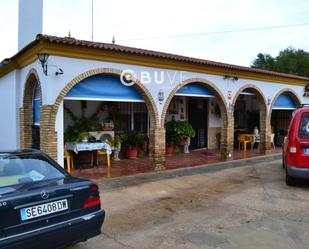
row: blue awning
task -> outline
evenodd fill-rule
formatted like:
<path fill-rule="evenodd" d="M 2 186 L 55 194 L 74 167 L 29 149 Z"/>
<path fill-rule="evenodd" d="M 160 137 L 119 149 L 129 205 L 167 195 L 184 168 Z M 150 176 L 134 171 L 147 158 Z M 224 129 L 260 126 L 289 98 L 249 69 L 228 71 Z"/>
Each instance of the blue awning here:
<path fill-rule="evenodd" d="M 33 107 L 33 124 L 37 126 L 41 125 L 40 124 L 40 101 L 41 103 L 40 96 L 40 91 L 38 85 L 36 85 L 34 89 Z"/>
<path fill-rule="evenodd" d="M 290 95 L 285 93 L 280 95 L 275 102 L 273 109 L 274 110 L 292 110 L 296 109 L 296 105 L 293 99 Z"/>
<path fill-rule="evenodd" d="M 184 96 L 201 97 L 214 97 L 213 93 L 204 85 L 200 83 L 191 83 L 189 84 L 184 86 L 180 89 L 177 91 L 176 96 Z"/>
<path fill-rule="evenodd" d="M 246 95 L 254 95 L 254 94 L 253 90 L 252 90 L 248 88 L 244 90 L 239 94 Z"/>
<path fill-rule="evenodd" d="M 134 86 L 127 86 L 123 85 L 118 77 L 110 75 L 96 75 L 87 78 L 83 80 L 71 89 L 65 97 L 64 100 L 83 100 L 106 101 L 129 102 L 145 102 L 142 96 Z"/>

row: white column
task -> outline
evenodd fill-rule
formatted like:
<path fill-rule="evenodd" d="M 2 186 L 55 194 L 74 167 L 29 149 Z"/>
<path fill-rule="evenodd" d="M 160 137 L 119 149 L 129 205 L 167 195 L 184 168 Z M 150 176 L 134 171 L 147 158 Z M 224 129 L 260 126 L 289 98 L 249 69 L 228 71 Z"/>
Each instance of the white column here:
<path fill-rule="evenodd" d="M 63 108 L 63 102 L 59 105 L 58 112 L 56 118 L 56 123 L 57 141 L 57 160 L 59 164 L 63 167 L 64 167 L 64 131 Z"/>

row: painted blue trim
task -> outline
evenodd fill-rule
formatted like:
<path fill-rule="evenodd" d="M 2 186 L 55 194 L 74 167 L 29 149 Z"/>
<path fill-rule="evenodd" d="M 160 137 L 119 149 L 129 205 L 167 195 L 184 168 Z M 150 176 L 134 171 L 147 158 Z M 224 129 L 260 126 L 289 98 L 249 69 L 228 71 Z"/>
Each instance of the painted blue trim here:
<path fill-rule="evenodd" d="M 40 98 L 40 94 L 38 85 L 36 85 L 34 89 L 33 98 L 33 124 L 39 126 L 40 124 L 40 102 L 41 102 Z"/>
<path fill-rule="evenodd" d="M 196 82 L 198 83 L 191 83 L 186 85 L 179 89 L 175 95 L 178 96 L 184 96 L 203 97 L 214 97 L 214 94 L 203 84 Z"/>
<path fill-rule="evenodd" d="M 274 110 L 292 110 L 296 109 L 296 105 L 293 99 L 289 94 L 285 93 L 284 93 L 280 95 L 276 100 L 273 107 Z"/>
<path fill-rule="evenodd" d="M 71 89 L 65 97 L 64 99 L 70 99 L 77 100 L 75 99 L 86 100 L 111 101 L 117 101 L 140 102 L 144 101 L 142 95 L 138 92 L 134 86 L 127 86 L 123 85 L 118 77 L 110 75 L 105 75 L 102 74 L 98 75 L 92 76 L 83 80 Z"/>

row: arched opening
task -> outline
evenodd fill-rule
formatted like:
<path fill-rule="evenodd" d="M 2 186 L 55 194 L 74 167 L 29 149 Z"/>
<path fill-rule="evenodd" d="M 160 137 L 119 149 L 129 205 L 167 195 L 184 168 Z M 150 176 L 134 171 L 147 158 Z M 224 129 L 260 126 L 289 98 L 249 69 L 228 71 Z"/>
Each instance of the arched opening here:
<path fill-rule="evenodd" d="M 121 137 L 122 141 L 122 149 L 120 155 L 121 159 L 126 157 L 126 153 L 125 148 L 134 147 L 138 144 L 139 151 L 138 158 L 152 156 L 153 154 L 154 142 L 151 135 L 152 131 L 158 124 L 156 107 L 150 94 L 143 84 L 137 80 L 133 79 L 134 84 L 130 86 L 123 85 L 120 79 L 121 71 L 112 69 L 96 69 L 87 72 L 77 77 L 66 86 L 59 95 L 51 111 L 51 119 L 55 121 L 51 130 L 57 131 L 56 135 L 58 139 L 58 152 L 55 153 L 61 158 L 61 150 L 63 151 L 64 145 L 61 141 L 63 136 L 65 144 L 72 143 L 83 143 L 83 134 L 87 133 L 86 139 L 93 144 L 93 142 L 107 142 L 110 144 L 117 138 Z M 96 164 L 96 159 L 86 155 L 79 158 L 77 162 L 80 166 L 92 164 Z M 139 141 L 124 141 L 124 138 L 134 133 Z M 58 111 L 59 107 L 63 108 L 63 113 Z M 141 144 L 141 136 L 145 142 Z M 64 136 L 58 134 L 62 131 Z M 64 159 L 59 158 L 59 163 Z M 116 161 L 111 164 L 116 165 Z M 150 163 L 147 162 L 148 168 Z M 74 156 L 78 155 L 75 152 Z M 100 165 L 104 162 L 99 162 Z"/>
<path fill-rule="evenodd" d="M 34 69 L 29 72 L 25 85 L 23 101 L 23 106 L 21 109 L 21 148 L 31 148 L 40 149 L 40 114 L 42 102 L 41 86 L 36 72 Z"/>
<path fill-rule="evenodd" d="M 273 100 L 270 110 L 271 135 L 273 146 L 282 146 L 284 138 L 287 134 L 288 128 L 294 111 L 301 103 L 295 92 L 290 89 L 284 89 L 278 93 Z"/>
<path fill-rule="evenodd" d="M 204 154 L 206 160 L 208 155 L 214 156 L 212 155 L 226 156 L 227 148 L 227 127 L 228 123 L 227 112 L 227 106 L 223 96 L 219 89 L 215 85 L 208 81 L 203 79 L 189 79 L 178 85 L 170 94 L 163 109 L 161 124 L 169 126 L 171 122 L 180 122 L 189 123 L 195 131 L 195 136 L 190 139 L 190 150 L 197 150 Z M 171 138 L 167 129 L 166 142 L 167 149 L 169 145 Z M 184 152 L 181 145 L 177 144 L 174 146 L 178 148 L 180 153 Z"/>
<path fill-rule="evenodd" d="M 264 152 L 266 147 L 266 126 L 267 108 L 264 95 L 263 96 L 262 92 L 256 87 L 252 85 L 242 87 L 238 92 L 235 97 L 232 106 L 232 110 L 234 122 L 234 147 L 240 150 L 245 151 L 250 151 L 255 149 L 260 152 Z"/>

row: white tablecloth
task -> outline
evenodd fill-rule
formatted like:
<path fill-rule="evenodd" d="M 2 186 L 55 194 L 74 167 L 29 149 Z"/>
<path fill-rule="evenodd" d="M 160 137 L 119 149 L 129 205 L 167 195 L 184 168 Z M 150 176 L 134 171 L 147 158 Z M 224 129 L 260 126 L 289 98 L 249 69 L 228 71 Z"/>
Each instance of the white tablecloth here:
<path fill-rule="evenodd" d="M 107 154 L 111 154 L 112 152 L 110 145 L 104 142 L 88 143 L 68 142 L 70 143 L 66 143 L 66 149 L 69 150 L 73 151 L 77 154 L 81 151 L 89 151 L 100 150 L 104 149 L 105 150 Z"/>

